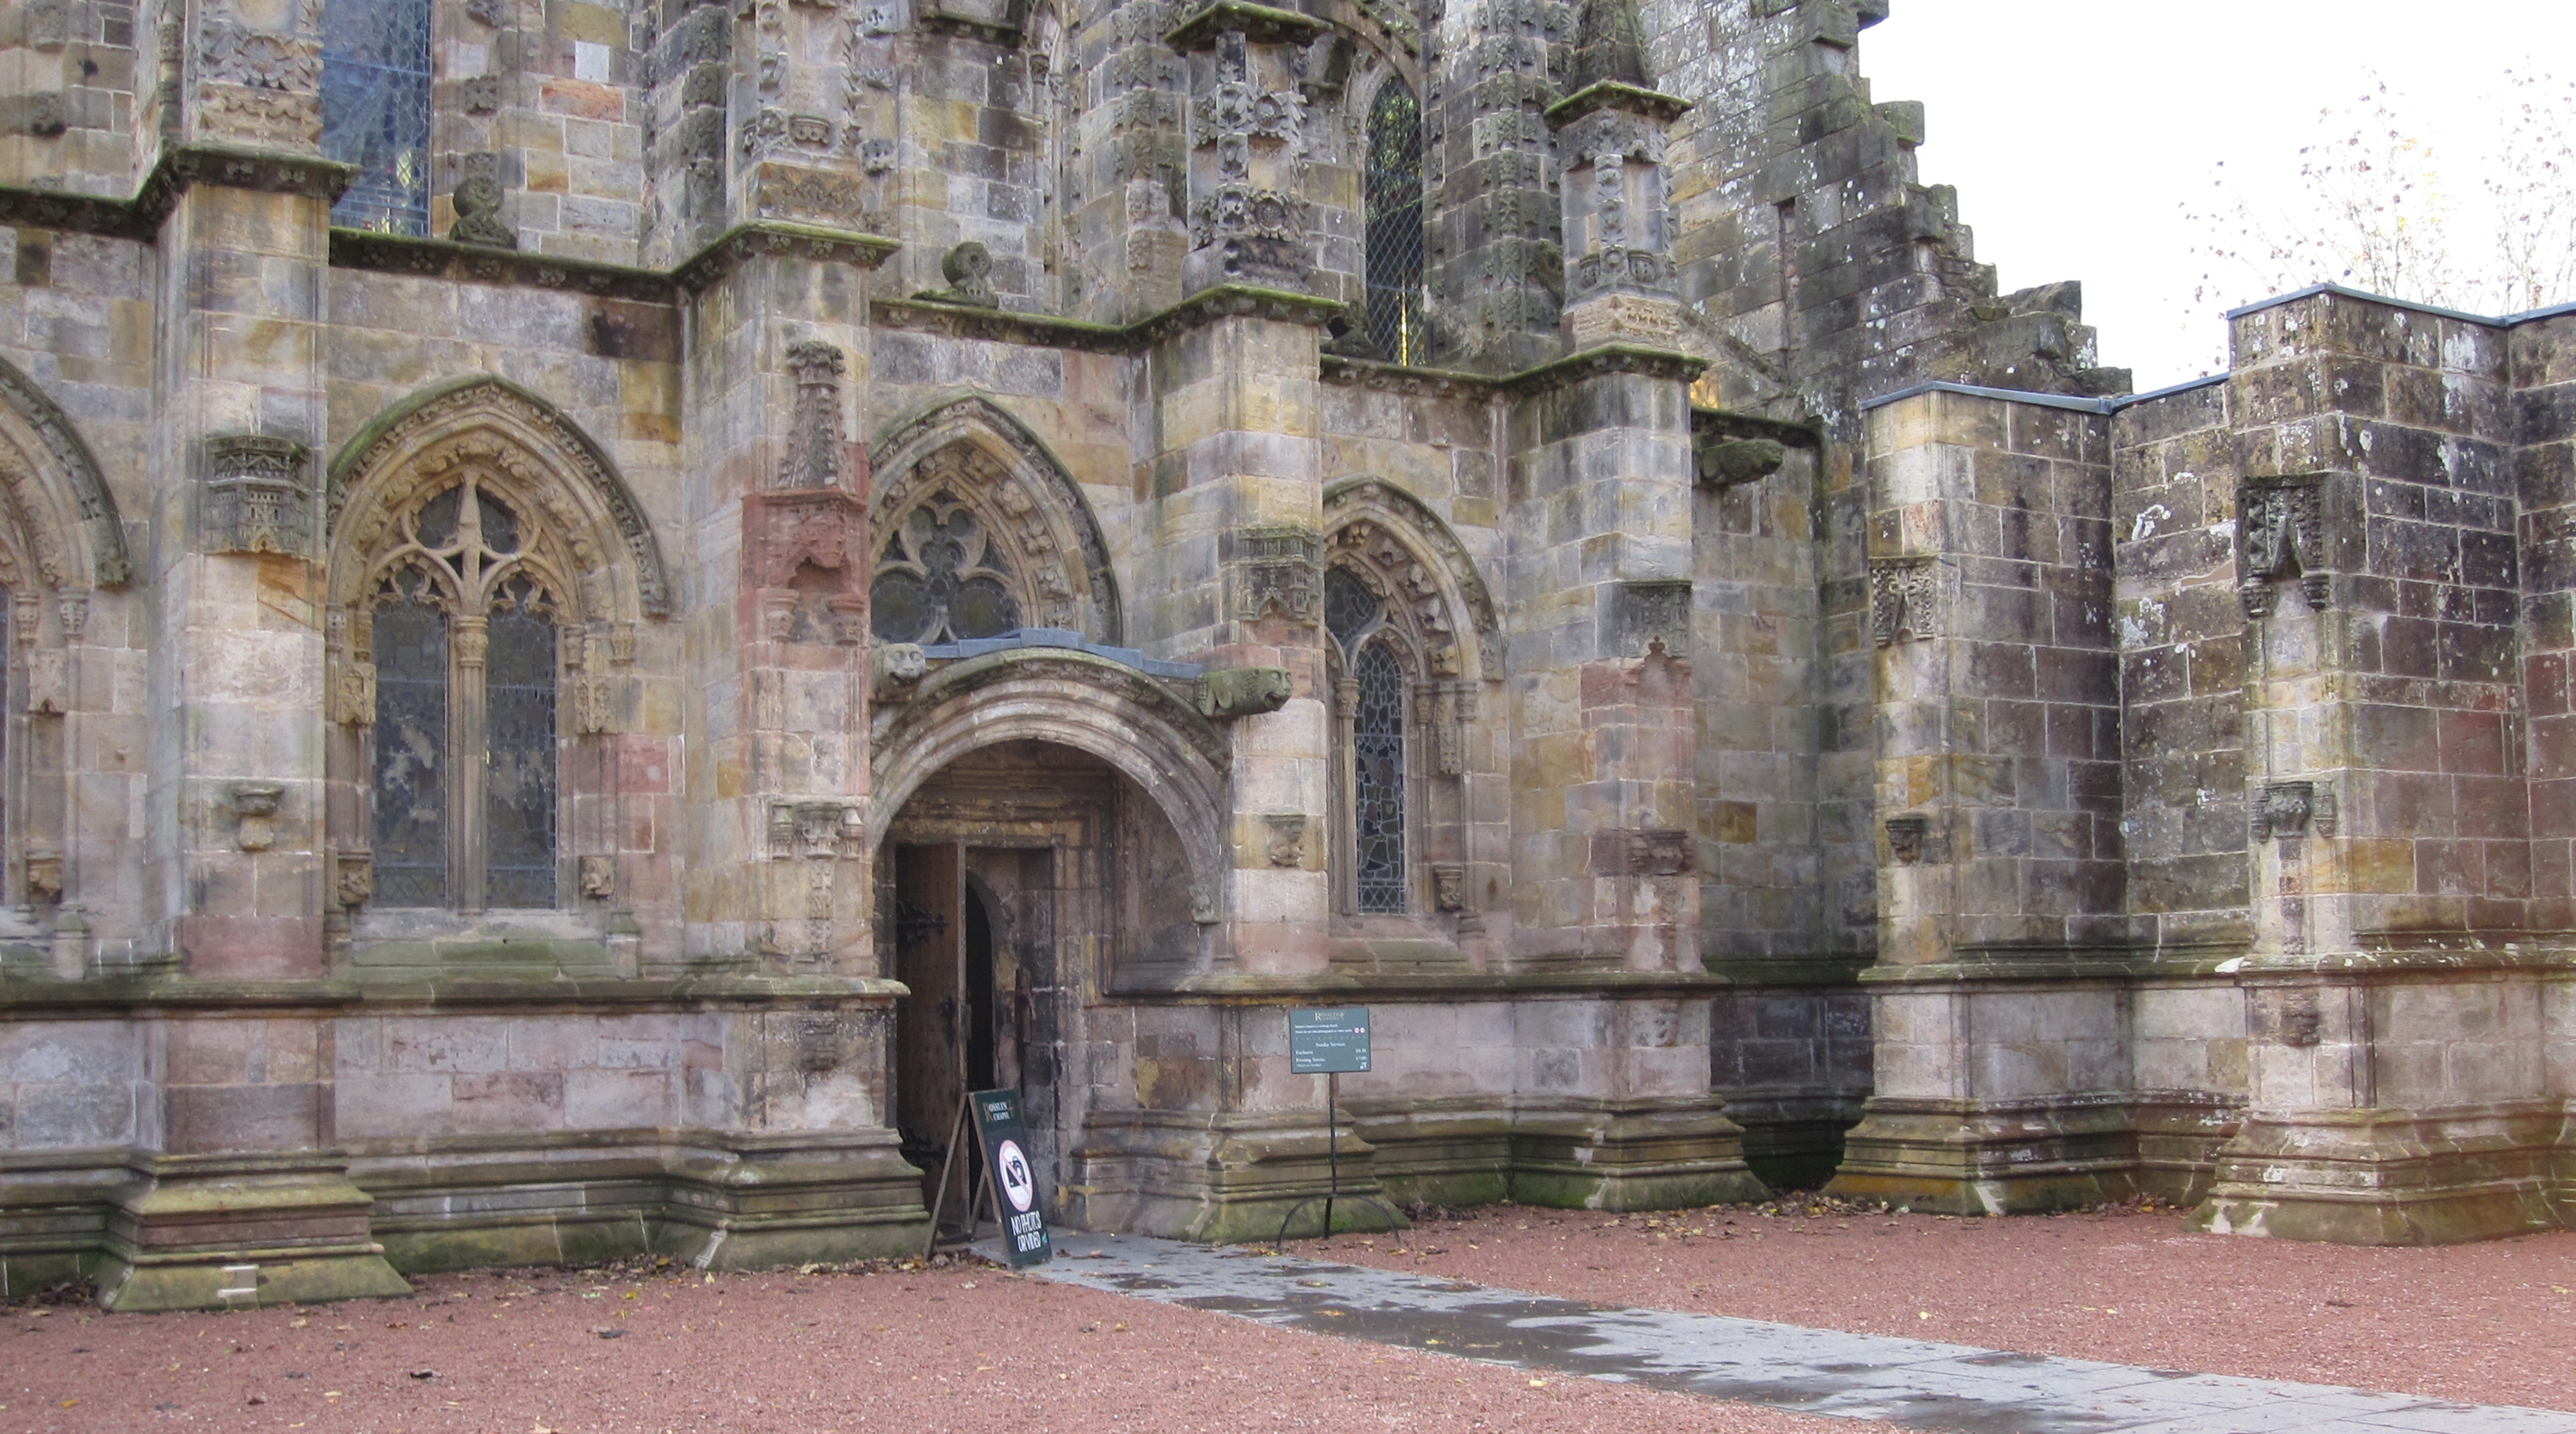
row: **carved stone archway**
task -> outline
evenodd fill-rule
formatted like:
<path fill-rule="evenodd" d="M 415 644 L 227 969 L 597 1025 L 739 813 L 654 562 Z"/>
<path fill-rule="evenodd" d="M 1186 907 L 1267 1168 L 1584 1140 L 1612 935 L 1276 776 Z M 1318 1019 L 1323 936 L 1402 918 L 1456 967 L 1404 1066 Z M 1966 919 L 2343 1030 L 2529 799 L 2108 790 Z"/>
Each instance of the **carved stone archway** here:
<path fill-rule="evenodd" d="M 59 901 L 68 915 L 81 901 L 74 857 L 77 804 L 71 800 L 61 760 L 75 739 L 58 729 L 47 742 L 29 741 L 41 724 L 59 726 L 74 718 L 83 684 L 76 669 L 95 591 L 124 586 L 132 577 L 119 513 L 93 456 L 67 414 L 27 375 L 0 359 L 0 588 L 7 594 L 6 709 L 0 830 L 6 837 L 5 901 L 13 906 L 42 908 Z M 63 933 L 86 929 L 75 919 L 56 927 L 55 957 L 62 974 L 76 974 L 85 953 Z"/>
<path fill-rule="evenodd" d="M 1174 829 L 1187 856 L 1192 912 L 1202 923 L 1220 920 L 1228 861 L 1227 741 L 1215 727 L 1153 678 L 1107 659 L 1067 649 L 1023 648 L 997 652 L 949 666 L 929 678 L 910 702 L 882 714 L 872 741 L 873 765 L 869 843 L 876 847 L 913 791 L 967 751 L 1004 742 L 1028 740 L 1067 746 L 1108 762 L 1152 800 Z"/>
<path fill-rule="evenodd" d="M 872 507 L 875 636 L 890 643 L 939 641 L 1018 628 L 1055 628 L 1077 632 L 1090 641 L 1114 645 L 1121 640 L 1122 608 L 1098 521 L 1067 471 L 1024 426 L 986 398 L 968 396 L 942 401 L 902 424 L 870 456 L 877 487 Z"/>
<path fill-rule="evenodd" d="M 1340 480 L 1327 487 L 1323 500 L 1325 564 L 1344 566 L 1361 575 L 1380 598 L 1404 608 L 1404 624 L 1417 642 L 1429 676 L 1442 679 L 1497 680 L 1503 675 L 1501 630 L 1494 602 L 1474 559 L 1451 528 L 1418 499 L 1384 479 L 1364 476 Z"/>

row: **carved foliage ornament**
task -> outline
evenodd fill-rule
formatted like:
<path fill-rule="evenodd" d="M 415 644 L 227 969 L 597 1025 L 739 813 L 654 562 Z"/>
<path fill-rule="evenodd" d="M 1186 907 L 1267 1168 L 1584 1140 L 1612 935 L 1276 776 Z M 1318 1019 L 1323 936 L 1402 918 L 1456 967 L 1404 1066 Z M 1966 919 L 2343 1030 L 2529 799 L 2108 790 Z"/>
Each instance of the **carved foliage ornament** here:
<path fill-rule="evenodd" d="M 1452 609 L 1434 566 L 1393 530 L 1371 517 L 1356 517 L 1333 529 L 1327 541 L 1327 566 L 1347 574 L 1385 609 L 1386 615 L 1423 655 L 1430 676 L 1455 677 L 1463 674 L 1464 662 Z"/>
<path fill-rule="evenodd" d="M 40 387 L 7 361 L 0 359 L 0 403 L 31 430 L 51 460 L 51 467 L 64 478 L 76 513 L 62 515 L 65 522 L 75 519 L 89 530 L 92 582 L 101 587 L 123 586 L 132 576 L 117 511 L 99 468 L 67 416 Z M 0 441 L 0 480 L 27 518 L 54 512 L 31 466 L 12 461 L 10 445 Z M 65 585 L 60 556 L 61 539 L 52 520 L 22 528 L 42 554 L 49 549 L 54 553 L 46 581 L 55 586 Z"/>
<path fill-rule="evenodd" d="M 1887 647 L 1905 637 L 1926 641 L 1941 636 L 1943 629 L 1937 561 L 1929 556 L 1869 560 L 1872 637 L 1878 647 Z"/>
<path fill-rule="evenodd" d="M 2330 598 L 2330 574 L 2322 569 L 2325 558 L 2321 517 L 2321 476 L 2247 480 L 2239 492 L 2239 592 L 2247 616 L 2257 618 L 2271 613 L 2277 581 L 2296 576 L 2311 608 L 2324 609 Z"/>

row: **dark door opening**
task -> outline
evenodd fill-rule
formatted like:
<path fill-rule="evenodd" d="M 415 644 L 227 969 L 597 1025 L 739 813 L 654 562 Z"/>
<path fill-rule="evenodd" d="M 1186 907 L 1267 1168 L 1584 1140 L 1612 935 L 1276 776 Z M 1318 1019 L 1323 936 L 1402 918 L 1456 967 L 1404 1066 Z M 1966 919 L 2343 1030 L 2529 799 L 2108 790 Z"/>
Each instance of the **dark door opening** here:
<path fill-rule="evenodd" d="M 895 849 L 894 974 L 911 992 L 897 1004 L 895 1094 L 896 1123 L 904 1156 L 925 1171 L 925 1195 L 947 1152 L 966 1087 L 960 1015 L 965 996 L 965 899 L 962 845 L 954 843 L 900 846 Z"/>

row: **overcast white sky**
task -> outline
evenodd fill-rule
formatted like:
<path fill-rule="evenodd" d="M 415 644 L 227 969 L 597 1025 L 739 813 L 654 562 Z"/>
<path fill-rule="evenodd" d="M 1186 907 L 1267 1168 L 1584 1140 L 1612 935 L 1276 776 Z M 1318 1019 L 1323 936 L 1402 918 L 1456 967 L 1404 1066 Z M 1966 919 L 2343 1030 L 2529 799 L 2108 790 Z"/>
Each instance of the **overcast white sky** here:
<path fill-rule="evenodd" d="M 2193 288 L 2209 266 L 2187 252 L 2198 236 L 2180 219 L 2179 200 L 2208 195 L 2219 164 L 2250 186 L 2288 183 L 2321 109 L 2349 104 L 2367 89 L 2374 71 L 2403 97 L 2437 151 L 2482 148 L 2506 69 L 2533 68 L 2576 79 L 2576 0 L 2120 0 L 1895 0 L 1890 19 L 1863 33 L 1858 63 L 1876 99 L 1926 102 L 1928 139 L 1918 154 L 1925 182 L 1954 184 L 1980 260 L 1997 265 L 2005 291 L 2070 277 L 2083 281 L 2088 319 L 2100 329 L 2102 363 L 2134 368 L 2140 391 L 2207 372 L 2224 343 L 2215 307 L 2193 308 Z"/>

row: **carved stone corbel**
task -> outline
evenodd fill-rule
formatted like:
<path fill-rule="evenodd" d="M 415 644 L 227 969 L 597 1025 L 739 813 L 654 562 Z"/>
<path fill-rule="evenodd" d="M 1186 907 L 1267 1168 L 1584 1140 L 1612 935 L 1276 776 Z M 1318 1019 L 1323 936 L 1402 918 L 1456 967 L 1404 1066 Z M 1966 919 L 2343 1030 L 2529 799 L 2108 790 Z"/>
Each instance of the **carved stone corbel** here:
<path fill-rule="evenodd" d="M 45 847 L 30 851 L 25 864 L 25 876 L 30 903 L 53 903 L 62 900 L 65 884 L 65 857 L 58 848 Z"/>
<path fill-rule="evenodd" d="M 1928 816 L 1916 814 L 1892 816 L 1884 822 L 1892 857 L 1899 865 L 1913 865 L 1922 861 L 1926 853 L 1931 823 Z"/>
<path fill-rule="evenodd" d="M 363 905 L 372 898 L 372 853 L 370 849 L 361 848 L 336 852 L 333 861 L 333 893 L 335 904 L 352 908 Z"/>
<path fill-rule="evenodd" d="M 313 494 L 308 474 L 310 451 L 299 442 L 261 435 L 225 435 L 207 438 L 202 540 L 206 553 L 270 553 L 307 558 L 315 556 Z"/>
<path fill-rule="evenodd" d="M 872 647 L 870 653 L 873 697 L 880 704 L 889 704 L 907 700 L 927 670 L 927 658 L 921 646 L 913 643 L 879 643 Z"/>
<path fill-rule="evenodd" d="M 1290 673 L 1283 668 L 1250 667 L 1210 671 L 1198 678 L 1198 703 L 1201 714 L 1213 720 L 1226 720 L 1275 712 L 1285 705 L 1294 691 Z"/>
<path fill-rule="evenodd" d="M 1295 867 L 1301 865 L 1304 859 L 1308 820 L 1304 813 L 1267 813 L 1263 819 L 1268 831 L 1267 858 L 1269 864 L 1279 867 Z"/>
<path fill-rule="evenodd" d="M 2293 840 L 2313 834 L 2330 838 L 2335 832 L 2337 816 L 2335 800 L 2331 789 L 2310 781 L 2290 781 L 2263 784 L 2255 794 L 2250 817 L 2253 840 L 2258 844 L 2268 840 Z"/>
<path fill-rule="evenodd" d="M 67 650 L 59 648 L 36 648 L 25 653 L 26 709 L 30 714 L 58 716 L 68 712 L 71 702 Z"/>
<path fill-rule="evenodd" d="M 334 723 L 362 727 L 371 726 L 377 709 L 376 666 L 370 661 L 344 659 L 334 665 L 332 673 L 330 718 Z"/>
<path fill-rule="evenodd" d="M 591 900 L 605 900 L 615 894 L 615 856 L 586 853 L 578 858 L 578 873 L 579 889 L 583 898 Z"/>
<path fill-rule="evenodd" d="M 239 821 L 236 837 L 238 849 L 250 852 L 264 851 L 273 846 L 276 836 L 275 821 L 284 793 L 282 784 L 269 782 L 237 781 L 230 784 L 228 797 L 230 808 Z"/>
<path fill-rule="evenodd" d="M 1468 905 L 1466 891 L 1466 868 L 1463 862 L 1436 862 L 1430 864 L 1435 904 L 1438 910 L 1448 913 L 1464 912 Z"/>

